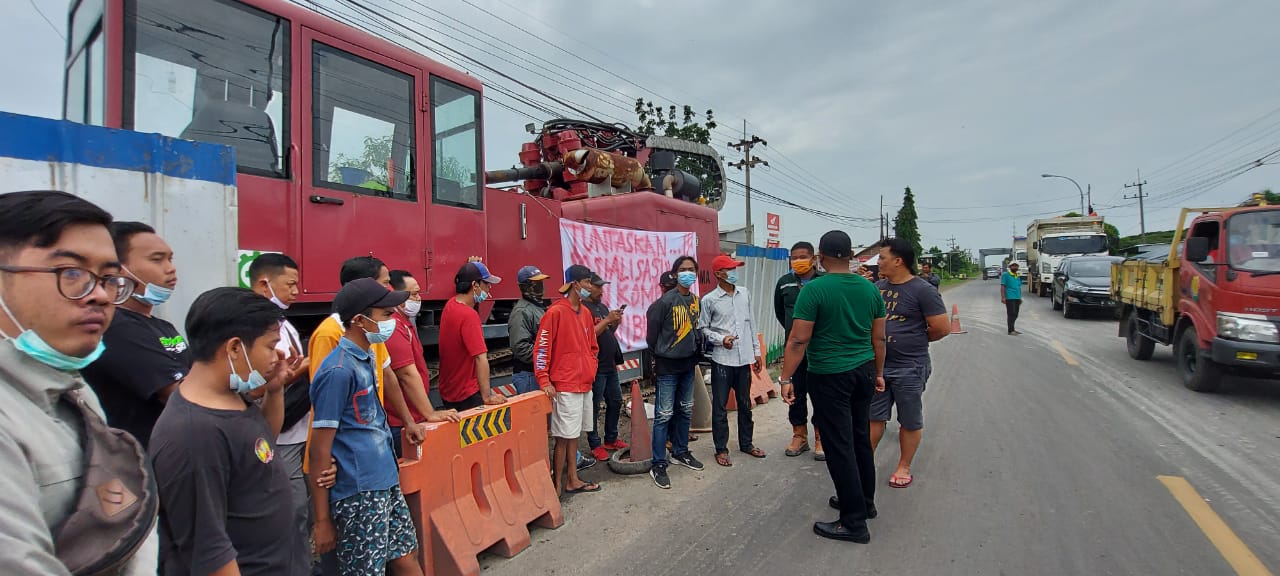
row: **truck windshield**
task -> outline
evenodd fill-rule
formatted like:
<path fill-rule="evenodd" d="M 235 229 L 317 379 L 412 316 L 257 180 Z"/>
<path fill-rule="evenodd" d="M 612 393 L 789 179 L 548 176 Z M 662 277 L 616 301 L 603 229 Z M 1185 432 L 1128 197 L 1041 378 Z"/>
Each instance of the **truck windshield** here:
<path fill-rule="evenodd" d="M 1027 256 L 1025 251 L 1018 251 L 1014 259 L 1015 261 L 1024 262 L 1026 261 Z"/>
<path fill-rule="evenodd" d="M 1104 253 L 1107 249 L 1106 237 L 1102 235 L 1079 235 L 1077 236 L 1063 236 L 1043 238 L 1040 242 L 1040 249 L 1042 253 L 1055 255 L 1072 254 L 1085 254 Z"/>
<path fill-rule="evenodd" d="M 1280 211 L 1261 211 L 1238 214 L 1232 217 L 1227 224 L 1228 240 L 1227 247 L 1229 264 L 1235 268 L 1248 271 L 1280 271 Z"/>

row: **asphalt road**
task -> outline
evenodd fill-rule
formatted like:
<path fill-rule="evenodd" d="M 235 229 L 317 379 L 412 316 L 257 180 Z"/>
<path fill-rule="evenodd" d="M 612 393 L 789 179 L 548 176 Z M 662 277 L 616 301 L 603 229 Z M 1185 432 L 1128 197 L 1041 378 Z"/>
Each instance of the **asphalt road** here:
<path fill-rule="evenodd" d="M 1018 326 L 1023 336 L 1007 336 L 995 281 L 973 281 L 945 292 L 946 305 L 959 304 L 965 334 L 950 336 L 932 346 L 934 373 L 927 390 L 924 444 L 914 464 L 915 483 L 905 490 L 887 487 L 897 456 L 896 425 L 891 424 L 877 457 L 879 519 L 871 521 L 872 543 L 865 545 L 827 541 L 812 534 L 812 522 L 835 518 L 825 501 L 834 492 L 824 465 L 808 455 L 790 459 L 781 454 L 791 432 L 779 399 L 755 408 L 756 443 L 771 454 L 759 461 L 736 452 L 732 469 L 714 465 L 709 433 L 691 446 L 708 467 L 703 473 L 672 466 L 673 490 L 656 489 L 648 476 L 616 477 L 601 465 L 583 475 L 604 485 L 602 493 L 575 495 L 564 500 L 566 524 L 557 530 L 534 529 L 532 546 L 514 558 L 482 557 L 486 575 L 722 574 L 1267 574 L 1280 570 L 1280 382 L 1238 381 L 1211 396 L 1183 389 L 1168 349 L 1160 347 L 1149 363 L 1131 360 L 1110 319 L 1067 320 L 1050 308 L 1048 299 L 1028 297 Z"/>

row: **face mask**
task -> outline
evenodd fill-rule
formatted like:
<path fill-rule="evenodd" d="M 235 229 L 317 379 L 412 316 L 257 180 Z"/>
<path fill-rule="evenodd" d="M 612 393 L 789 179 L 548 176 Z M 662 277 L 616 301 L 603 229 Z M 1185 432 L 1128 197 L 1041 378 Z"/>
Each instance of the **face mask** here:
<path fill-rule="evenodd" d="M 376 322 L 378 328 L 378 332 L 365 331 L 367 340 L 372 344 L 378 344 L 387 342 L 394 333 L 396 325 L 394 318 Z"/>
<path fill-rule="evenodd" d="M 420 312 L 422 304 L 421 300 L 408 300 L 405 304 L 405 314 L 410 317 L 416 317 Z"/>
<path fill-rule="evenodd" d="M 283 310 L 287 310 L 289 307 L 289 305 L 282 302 L 277 296 L 274 291 L 269 282 L 267 284 L 269 290 L 271 294 L 270 301 L 276 305 Z"/>
<path fill-rule="evenodd" d="M 523 296 L 527 299 L 539 303 L 544 299 L 545 291 L 545 287 L 541 282 L 527 287 L 522 290 Z"/>
<path fill-rule="evenodd" d="M 105 345 L 100 339 L 94 350 L 88 355 L 84 357 L 77 357 L 68 355 L 56 350 L 46 342 L 34 331 L 23 328 L 8 308 L 4 301 L 0 297 L 0 307 L 20 331 L 18 338 L 13 338 L 6 334 L 0 333 L 6 340 L 11 341 L 17 350 L 42 363 L 52 368 L 63 371 L 80 371 L 99 358 L 105 350 Z"/>
<path fill-rule="evenodd" d="M 168 301 L 173 292 L 171 289 L 147 283 L 143 294 L 133 294 L 132 297 L 150 306 L 157 306 L 163 304 Z"/>
<path fill-rule="evenodd" d="M 812 260 L 795 260 L 791 262 L 791 269 L 798 275 L 805 276 L 813 270 L 813 265 Z"/>
<path fill-rule="evenodd" d="M 737 285 L 739 279 L 738 275 L 736 271 L 731 271 L 726 274 L 725 281 L 732 285 Z"/>
<path fill-rule="evenodd" d="M 689 271 L 682 271 L 677 273 L 677 280 L 680 285 L 686 288 L 690 287 L 697 281 L 697 276 L 695 272 Z"/>
<path fill-rule="evenodd" d="M 261 373 L 252 367 L 251 361 L 249 361 L 246 348 L 246 363 L 250 369 L 250 373 L 247 380 L 240 377 L 237 373 L 234 364 L 228 355 L 228 361 L 231 372 L 229 379 L 230 388 L 238 393 L 242 394 L 250 392 L 266 384 L 266 380 Z"/>
<path fill-rule="evenodd" d="M 591 297 L 591 291 L 587 289 L 583 288 L 578 288 L 578 294 L 581 300 L 589 300 Z"/>
<path fill-rule="evenodd" d="M 476 304 L 480 304 L 484 302 L 488 298 L 489 294 L 483 290 L 478 292 L 474 297 Z"/>

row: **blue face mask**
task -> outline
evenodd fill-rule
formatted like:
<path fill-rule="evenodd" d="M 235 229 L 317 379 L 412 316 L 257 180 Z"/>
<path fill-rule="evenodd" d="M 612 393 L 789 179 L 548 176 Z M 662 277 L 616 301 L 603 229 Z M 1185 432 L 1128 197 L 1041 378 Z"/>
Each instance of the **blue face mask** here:
<path fill-rule="evenodd" d="M 726 273 L 725 281 L 732 285 L 737 285 L 739 279 L 737 271 L 731 271 Z"/>
<path fill-rule="evenodd" d="M 100 338 L 95 348 L 90 354 L 84 357 L 77 357 L 65 354 L 55 349 L 46 342 L 34 331 L 23 328 L 0 297 L 0 307 L 21 332 L 17 338 L 13 338 L 5 334 L 0 333 L 6 340 L 10 340 L 18 351 L 52 368 L 63 371 L 79 371 L 91 364 L 101 356 L 105 350 L 105 345 Z"/>
<path fill-rule="evenodd" d="M 581 300 L 587 300 L 591 298 L 591 291 L 587 289 L 583 288 L 578 288 L 578 294 Z"/>
<path fill-rule="evenodd" d="M 476 304 L 480 304 L 484 302 L 488 298 L 489 294 L 483 290 L 474 295 L 474 299 Z"/>
<path fill-rule="evenodd" d="M 169 300 L 174 290 L 168 288 L 147 283 L 145 287 L 145 291 L 141 294 L 135 293 L 132 297 L 150 306 L 157 306 L 163 304 Z"/>
<path fill-rule="evenodd" d="M 377 321 L 378 331 L 376 332 L 365 331 L 366 339 L 372 344 L 378 344 L 387 342 L 394 333 L 396 325 L 394 318 L 382 321 Z"/>
<path fill-rule="evenodd" d="M 680 271 L 677 275 L 677 280 L 680 285 L 686 288 L 690 287 L 697 281 L 697 276 L 695 272 L 689 271 Z"/>
<path fill-rule="evenodd" d="M 236 372 L 234 364 L 228 355 L 228 362 L 231 369 L 231 373 L 229 377 L 230 388 L 238 393 L 243 394 L 250 392 L 266 384 L 266 379 L 262 376 L 260 372 L 253 368 L 251 363 L 248 358 L 246 349 L 246 363 L 250 369 L 250 373 L 247 380 L 240 377 Z"/>

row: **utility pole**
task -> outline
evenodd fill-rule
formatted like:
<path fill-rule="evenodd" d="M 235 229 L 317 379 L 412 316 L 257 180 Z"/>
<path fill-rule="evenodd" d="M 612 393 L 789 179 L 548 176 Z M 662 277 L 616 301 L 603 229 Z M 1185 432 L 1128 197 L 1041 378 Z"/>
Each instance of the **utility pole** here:
<path fill-rule="evenodd" d="M 768 162 L 752 155 L 752 148 L 756 145 L 768 146 L 766 141 L 754 135 L 747 139 L 747 123 L 744 118 L 743 125 L 743 139 L 736 143 L 730 141 L 728 145 L 743 152 L 744 156 L 742 161 L 728 165 L 744 171 L 745 184 L 746 230 L 746 236 L 747 244 L 754 245 L 754 226 L 751 214 L 751 183 L 750 174 L 751 168 L 759 164 L 769 166 Z"/>
<path fill-rule="evenodd" d="M 884 200 L 883 193 L 880 197 L 880 241 L 883 242 L 887 237 L 887 220 L 884 211 Z"/>
<path fill-rule="evenodd" d="M 1140 223 L 1140 243 L 1145 244 L 1145 218 L 1144 201 L 1145 195 L 1142 188 L 1146 185 L 1146 181 L 1141 179 L 1140 170 L 1138 172 L 1138 179 L 1135 183 L 1123 185 L 1126 188 L 1137 187 L 1137 194 L 1132 196 L 1128 195 L 1124 196 L 1124 199 L 1138 199 L 1139 203 Z"/>
<path fill-rule="evenodd" d="M 1083 215 L 1087 216 L 1091 216 L 1094 211 L 1092 207 L 1091 196 L 1091 184 L 1087 184 L 1086 188 L 1088 201 L 1088 211 Z"/>

